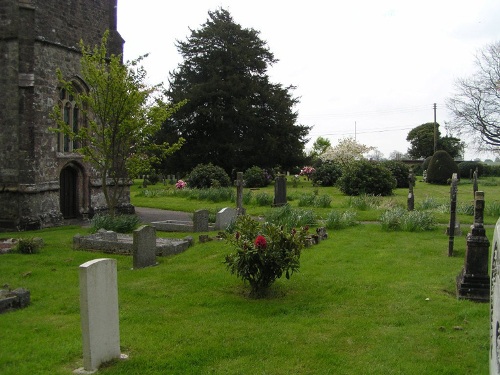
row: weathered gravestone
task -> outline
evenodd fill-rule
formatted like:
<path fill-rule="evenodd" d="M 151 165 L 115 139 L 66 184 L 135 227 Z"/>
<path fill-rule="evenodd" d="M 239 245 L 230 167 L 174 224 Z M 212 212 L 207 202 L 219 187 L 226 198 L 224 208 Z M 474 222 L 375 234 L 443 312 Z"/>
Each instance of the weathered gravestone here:
<path fill-rule="evenodd" d="M 144 225 L 137 229 L 133 231 L 133 268 L 136 269 L 157 265 L 156 258 L 156 229 L 148 225 Z"/>
<path fill-rule="evenodd" d="M 447 229 L 447 233 L 449 237 L 448 256 L 453 256 L 454 240 L 454 235 L 460 235 L 460 226 L 456 216 L 457 197 L 458 183 L 458 178 L 456 173 L 453 173 L 451 185 L 450 190 L 450 219 L 449 224 Z"/>
<path fill-rule="evenodd" d="M 500 375 L 500 248 L 500 218 L 496 224 L 493 237 L 491 260 L 491 280 L 490 319 L 490 356 L 489 361 L 490 375 Z"/>
<path fill-rule="evenodd" d="M 478 168 L 476 167 L 475 171 L 473 173 L 473 197 L 475 197 L 475 195 L 478 190 Z"/>
<path fill-rule="evenodd" d="M 281 174 L 276 177 L 275 181 L 274 192 L 274 202 L 273 206 L 279 207 L 287 204 L 286 182 L 286 177 Z"/>
<path fill-rule="evenodd" d="M 244 187 L 243 172 L 237 172 L 237 178 L 235 182 L 234 180 L 234 183 L 237 189 L 236 200 L 237 211 L 238 215 L 245 215 L 246 211 L 244 207 L 243 206 L 243 189 Z"/>
<path fill-rule="evenodd" d="M 490 278 L 488 273 L 489 257 L 489 241 L 485 234 L 485 229 L 483 224 L 485 200 L 484 199 L 484 192 L 478 191 L 475 196 L 474 223 L 471 227 L 471 231 L 467 234 L 467 240 L 464 266 L 462 271 L 457 278 L 457 297 L 461 299 L 467 299 L 480 302 L 486 302 L 490 300 Z"/>
<path fill-rule="evenodd" d="M 415 202 L 414 191 L 415 179 L 412 168 L 411 170 L 410 168 L 410 172 L 408 176 L 409 190 L 407 201 L 407 207 L 408 211 L 413 211 L 414 209 L 414 200 Z"/>
<path fill-rule="evenodd" d="M 237 210 L 232 208 L 226 207 L 219 211 L 216 215 L 215 229 L 218 230 L 224 230 L 235 221 L 237 216 L 238 212 Z"/>
<path fill-rule="evenodd" d="M 79 266 L 80 298 L 81 322 L 83 349 L 83 367 L 73 372 L 83 374 L 96 372 L 101 364 L 116 358 L 125 358 L 126 356 L 120 354 L 120 343 L 118 309 L 117 274 L 117 260 L 104 258 L 92 260 Z"/>
<path fill-rule="evenodd" d="M 208 231 L 209 229 L 209 212 L 210 211 L 201 209 L 195 211 L 193 217 L 193 232 L 201 232 Z"/>

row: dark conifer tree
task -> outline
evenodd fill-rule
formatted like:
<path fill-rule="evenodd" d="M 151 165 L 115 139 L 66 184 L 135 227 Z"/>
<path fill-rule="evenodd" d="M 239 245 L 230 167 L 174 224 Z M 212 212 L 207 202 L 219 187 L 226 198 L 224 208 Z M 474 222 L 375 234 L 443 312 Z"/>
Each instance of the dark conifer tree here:
<path fill-rule="evenodd" d="M 293 109 L 299 100 L 291 95 L 294 87 L 271 83 L 266 73 L 268 67 L 277 62 L 264 41 L 259 38 L 259 32 L 253 29 L 245 29 L 235 23 L 227 10 L 221 9 L 208 13 L 209 17 L 199 30 L 192 30 L 186 41 L 177 41 L 177 47 L 184 60 L 170 76 L 167 95 L 174 103 L 187 98 L 188 103 L 164 123 L 159 139 L 172 141 L 182 136 L 187 141 L 180 151 L 168 159 L 163 167 L 170 171 L 187 172 L 200 163 L 212 163 L 223 168 L 229 173 L 236 169 L 242 171 L 255 165 L 264 168 L 279 166 L 287 169 L 303 163 L 306 138 L 310 128 L 297 124 L 297 112 Z"/>

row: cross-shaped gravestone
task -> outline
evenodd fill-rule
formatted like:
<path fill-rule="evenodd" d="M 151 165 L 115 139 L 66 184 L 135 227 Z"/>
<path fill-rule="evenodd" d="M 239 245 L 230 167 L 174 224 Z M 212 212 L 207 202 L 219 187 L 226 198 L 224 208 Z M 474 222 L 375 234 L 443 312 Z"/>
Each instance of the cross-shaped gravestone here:
<path fill-rule="evenodd" d="M 236 200 L 237 210 L 237 214 L 240 215 L 244 215 L 246 211 L 244 207 L 243 206 L 243 189 L 244 187 L 243 172 L 237 172 L 237 178 L 235 182 L 234 180 L 234 185 L 236 186 L 237 190 Z"/>
<path fill-rule="evenodd" d="M 478 190 L 478 169 L 477 167 L 473 173 L 473 196 L 475 199 L 475 195 Z"/>

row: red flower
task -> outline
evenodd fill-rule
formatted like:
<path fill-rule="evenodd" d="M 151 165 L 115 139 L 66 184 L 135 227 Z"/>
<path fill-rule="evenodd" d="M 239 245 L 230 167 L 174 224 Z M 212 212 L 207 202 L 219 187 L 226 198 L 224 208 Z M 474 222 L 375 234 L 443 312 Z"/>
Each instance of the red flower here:
<path fill-rule="evenodd" d="M 254 242 L 254 245 L 259 249 L 265 249 L 267 245 L 267 242 L 264 236 L 260 235 L 258 236 L 257 236 Z"/>

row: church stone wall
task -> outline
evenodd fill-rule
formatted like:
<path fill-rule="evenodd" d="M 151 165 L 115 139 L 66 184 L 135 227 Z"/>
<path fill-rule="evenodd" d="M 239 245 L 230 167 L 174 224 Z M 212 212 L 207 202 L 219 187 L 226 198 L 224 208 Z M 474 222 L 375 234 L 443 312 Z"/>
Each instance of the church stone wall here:
<path fill-rule="evenodd" d="M 63 221 L 60 209 L 60 171 L 69 164 L 81 165 L 79 180 L 83 186 L 78 193 L 81 214 L 86 215 L 106 207 L 102 199 L 102 190 L 100 184 L 90 184 L 97 177 L 78 153 L 62 153 L 57 151 L 58 135 L 49 129 L 56 125 L 50 117 L 51 110 L 58 102 L 59 91 L 56 73 L 58 67 L 66 79 L 74 79 L 79 77 L 81 55 L 79 45 L 81 39 L 88 45 L 99 44 L 105 30 L 110 30 L 109 51 L 116 54 L 122 53 L 123 41 L 116 29 L 116 10 L 117 0 L 98 1 L 92 0 L 0 0 L 0 66 L 2 70 L 0 77 L 0 228 L 12 228 L 28 229 L 55 225 Z M 128 193 L 124 203 L 129 204 Z"/>

